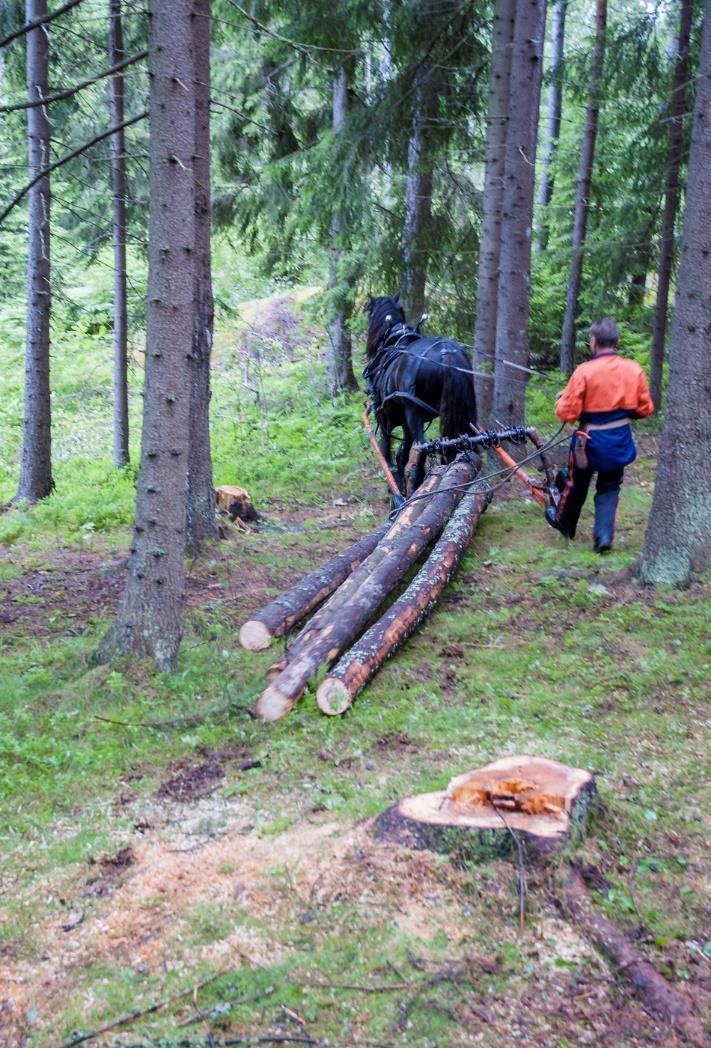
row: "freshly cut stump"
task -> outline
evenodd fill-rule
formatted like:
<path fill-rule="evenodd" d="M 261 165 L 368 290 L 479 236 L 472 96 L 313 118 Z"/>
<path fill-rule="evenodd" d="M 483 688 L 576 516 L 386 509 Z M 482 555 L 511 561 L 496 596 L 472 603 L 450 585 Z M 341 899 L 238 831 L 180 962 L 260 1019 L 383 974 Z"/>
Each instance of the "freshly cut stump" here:
<path fill-rule="evenodd" d="M 450 853 L 463 859 L 481 860 L 510 854 L 519 842 L 530 856 L 545 857 L 583 829 L 585 819 L 596 793 L 594 778 L 589 772 L 544 758 L 528 756 L 511 756 L 455 777 L 446 790 L 407 797 L 377 817 L 374 834 L 380 839 L 396 841 L 410 847 Z"/>

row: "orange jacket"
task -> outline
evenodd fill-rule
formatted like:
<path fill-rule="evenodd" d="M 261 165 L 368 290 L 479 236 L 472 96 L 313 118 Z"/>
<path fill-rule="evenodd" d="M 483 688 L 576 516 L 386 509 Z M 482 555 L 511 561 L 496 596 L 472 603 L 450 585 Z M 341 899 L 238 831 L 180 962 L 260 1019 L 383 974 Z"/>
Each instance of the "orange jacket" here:
<path fill-rule="evenodd" d="M 651 415 L 655 408 L 650 396 L 645 373 L 639 364 L 633 360 L 618 356 L 614 351 L 603 351 L 575 369 L 562 396 L 558 400 L 555 407 L 557 418 L 563 422 L 574 422 L 584 415 L 627 410 L 632 418 L 641 418 Z"/>

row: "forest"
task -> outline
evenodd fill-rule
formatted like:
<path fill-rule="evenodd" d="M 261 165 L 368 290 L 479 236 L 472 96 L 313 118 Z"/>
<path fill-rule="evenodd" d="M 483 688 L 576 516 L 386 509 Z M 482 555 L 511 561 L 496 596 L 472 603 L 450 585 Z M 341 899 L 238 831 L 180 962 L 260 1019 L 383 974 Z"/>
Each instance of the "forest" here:
<path fill-rule="evenodd" d="M 380 1045 L 701 1046 L 711 1038 L 708 811 L 711 513 L 711 0 L 300 0 L 0 0 L 0 1046 Z"/>

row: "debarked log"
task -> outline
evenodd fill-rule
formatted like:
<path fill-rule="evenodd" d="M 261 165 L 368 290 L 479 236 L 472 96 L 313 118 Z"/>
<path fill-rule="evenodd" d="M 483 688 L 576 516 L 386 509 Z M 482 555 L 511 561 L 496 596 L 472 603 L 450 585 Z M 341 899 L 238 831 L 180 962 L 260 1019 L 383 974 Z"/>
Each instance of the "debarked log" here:
<path fill-rule="evenodd" d="M 418 498 L 403 507 L 389 527 L 386 533 L 371 553 L 342 583 L 289 644 L 283 656 L 268 672 L 269 679 L 273 680 L 283 668 L 297 657 L 300 651 L 310 643 L 320 630 L 338 613 L 340 608 L 350 601 L 364 581 L 372 575 L 376 568 L 389 554 L 395 545 L 402 540 L 402 536 L 422 514 L 428 505 L 428 496 L 439 486 L 446 467 L 440 467 L 432 471 L 418 491 Z"/>
<path fill-rule="evenodd" d="M 428 613 L 455 571 L 471 539 L 477 524 L 490 499 L 488 493 L 481 489 L 470 492 L 463 498 L 423 567 L 407 588 L 382 617 L 373 625 L 338 663 L 321 684 L 317 692 L 317 702 L 323 712 L 330 715 L 341 714 L 352 705 L 354 699 L 372 678 L 386 660 L 411 633 Z"/>
<path fill-rule="evenodd" d="M 372 552 L 390 528 L 387 522 L 359 539 L 343 552 L 339 553 L 273 600 L 242 625 L 239 635 L 240 644 L 248 650 L 257 651 L 266 649 L 272 640 L 285 634 L 329 597 Z"/>
<path fill-rule="evenodd" d="M 300 697 L 309 681 L 325 663 L 332 663 L 358 635 L 389 594 L 423 552 L 439 535 L 465 493 L 465 485 L 475 479 L 480 460 L 477 455 L 466 455 L 449 466 L 439 486 L 425 502 L 426 507 L 414 523 L 402 531 L 390 546 L 388 552 L 345 603 L 337 607 L 337 613 L 320 624 L 318 631 L 306 638 L 287 667 L 260 696 L 256 708 L 258 715 L 267 720 L 277 720 L 284 716 Z"/>

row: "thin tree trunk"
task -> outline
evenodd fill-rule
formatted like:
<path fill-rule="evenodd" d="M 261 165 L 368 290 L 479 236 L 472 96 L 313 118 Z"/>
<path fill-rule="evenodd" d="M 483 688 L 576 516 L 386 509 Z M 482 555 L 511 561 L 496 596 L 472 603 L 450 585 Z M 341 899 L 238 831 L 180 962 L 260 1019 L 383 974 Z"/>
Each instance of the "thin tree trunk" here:
<path fill-rule="evenodd" d="M 481 426 L 487 429 L 491 421 L 494 389 L 493 374 L 493 358 L 495 353 L 500 249 L 501 243 L 501 209 L 504 186 L 504 167 L 509 105 L 509 87 L 516 0 L 497 0 L 494 15 L 489 86 L 482 227 L 478 274 L 476 312 L 474 334 L 474 347 L 484 355 L 474 356 L 474 370 L 492 374 L 490 378 L 474 377 L 478 419 Z"/>
<path fill-rule="evenodd" d="M 328 289 L 333 293 L 333 314 L 328 327 L 329 346 L 328 361 L 328 383 L 330 392 L 334 394 L 357 389 L 352 363 L 352 345 L 348 324 L 350 309 L 346 296 L 340 289 L 344 277 L 339 271 L 344 252 L 341 217 L 336 207 L 332 216 L 330 236 L 330 259 Z M 348 79 L 345 64 L 340 64 L 333 82 L 332 105 L 332 128 L 335 136 L 343 133 L 346 125 L 348 109 Z"/>
<path fill-rule="evenodd" d="M 530 290 L 531 239 L 537 130 L 542 72 L 542 57 L 545 28 L 545 0 L 517 0 L 509 94 L 509 121 L 507 129 L 498 291 L 494 403 L 495 415 L 506 426 L 523 423 L 525 413 L 525 373 L 504 365 L 504 359 L 523 366 L 528 364 L 528 322 Z"/>
<path fill-rule="evenodd" d="M 408 148 L 403 230 L 402 241 L 403 245 L 404 279 L 403 298 L 411 319 L 415 323 L 424 312 L 428 254 L 426 246 L 426 232 L 431 212 L 433 181 L 432 158 L 427 139 L 426 126 L 431 114 L 436 89 L 435 78 L 430 66 L 424 63 L 416 75 L 415 102 Z"/>
<path fill-rule="evenodd" d="M 539 188 L 538 200 L 540 211 L 537 245 L 538 252 L 545 250 L 548 234 L 545 211 L 552 198 L 553 187 L 552 164 L 560 132 L 563 88 L 565 24 L 568 0 L 555 0 L 552 14 L 550 78 L 547 99 L 547 116 L 542 176 Z"/>
<path fill-rule="evenodd" d="M 50 340 L 51 291 L 50 274 L 50 217 L 51 201 L 49 176 L 45 175 L 32 186 L 28 195 L 27 326 L 26 334 L 23 439 L 20 476 L 16 498 L 34 502 L 49 495 L 54 487 L 51 460 Z M 46 96 L 48 92 L 48 67 L 49 55 L 47 31 L 42 26 L 27 34 L 26 69 L 28 100 L 32 101 Z M 48 165 L 50 153 L 50 126 L 46 106 L 37 106 L 27 110 L 28 170 L 30 181 Z M 26 0 L 26 20 L 30 22 L 47 16 L 47 0 Z"/>
<path fill-rule="evenodd" d="M 171 671 L 176 663 L 183 627 L 185 527 L 186 519 L 195 282 L 195 187 L 193 169 L 195 122 L 195 75 L 192 32 L 194 0 L 151 0 L 149 53 L 151 130 L 150 135 L 150 201 L 147 333 L 141 461 L 137 484 L 136 519 L 131 543 L 127 583 L 115 621 L 97 652 L 98 661 L 108 661 L 121 653 L 151 657 L 162 671 Z"/>
<path fill-rule="evenodd" d="M 671 341 L 668 395 L 653 501 L 639 571 L 640 579 L 647 584 L 684 583 L 693 570 L 711 566 L 711 378 L 708 349 L 711 338 L 711 13 L 707 2 L 691 137 L 683 233 Z"/>
<path fill-rule="evenodd" d="M 193 41 L 195 64 L 195 138 L 194 161 L 195 197 L 195 297 L 190 419 L 191 429 L 188 476 L 187 531 L 187 544 L 192 556 L 197 554 L 203 541 L 217 537 L 217 529 L 210 438 L 209 410 L 211 395 L 211 354 L 214 325 L 214 307 L 211 268 L 210 111 L 210 26 L 211 0 L 194 0 Z"/>
<path fill-rule="evenodd" d="M 586 119 L 576 196 L 572 243 L 572 256 L 567 291 L 560 350 L 560 369 L 567 374 L 571 374 L 575 365 L 576 318 L 578 313 L 583 261 L 598 121 L 600 92 L 605 52 L 607 12 L 607 0 L 597 0 L 596 11 L 596 34 L 589 83 L 589 101 L 586 110 Z"/>
<path fill-rule="evenodd" d="M 124 467 L 129 461 L 128 389 L 127 380 L 127 341 L 128 335 L 126 265 L 126 197 L 125 130 L 122 128 L 111 137 L 111 171 L 113 207 L 114 301 L 114 311 L 113 462 L 118 469 Z M 121 0 L 110 0 L 109 39 L 109 64 L 114 65 L 122 61 L 125 56 L 122 25 Z M 111 77 L 110 85 L 111 99 L 111 125 L 122 125 L 124 120 L 124 73 L 120 72 Z"/>
<path fill-rule="evenodd" d="M 658 411 L 662 406 L 662 384 L 669 291 L 674 259 L 674 233 L 680 195 L 679 175 L 684 144 L 683 120 L 686 103 L 686 85 L 689 69 L 689 45 L 692 16 L 693 0 L 681 0 L 679 32 L 673 85 L 669 110 L 669 130 L 664 210 L 662 221 L 656 304 L 653 324 L 650 377 L 650 393 Z"/>

